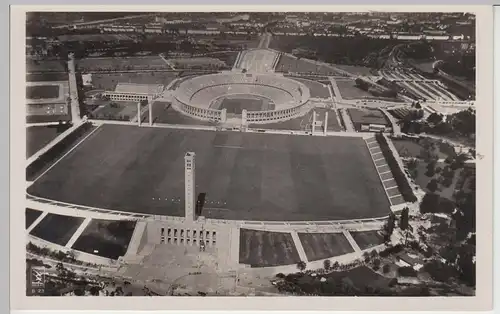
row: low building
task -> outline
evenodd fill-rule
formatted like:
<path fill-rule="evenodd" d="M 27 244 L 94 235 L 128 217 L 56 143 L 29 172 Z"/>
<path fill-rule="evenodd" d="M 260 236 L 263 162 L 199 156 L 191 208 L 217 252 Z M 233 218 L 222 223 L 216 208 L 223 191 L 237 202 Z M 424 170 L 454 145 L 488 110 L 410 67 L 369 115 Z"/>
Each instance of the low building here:
<path fill-rule="evenodd" d="M 155 84 L 144 84 L 122 83 L 118 83 L 114 91 L 107 91 L 103 93 L 104 96 L 108 96 L 111 100 L 116 101 L 141 101 L 146 100 L 150 101 L 158 97 L 162 94 L 164 87 L 163 85 Z"/>
<path fill-rule="evenodd" d="M 401 253 L 396 255 L 396 264 L 401 267 L 411 267 L 416 271 L 420 270 L 423 266 L 423 262 L 422 259 L 421 259 L 416 256 L 410 256 L 409 254 L 405 253 Z"/>

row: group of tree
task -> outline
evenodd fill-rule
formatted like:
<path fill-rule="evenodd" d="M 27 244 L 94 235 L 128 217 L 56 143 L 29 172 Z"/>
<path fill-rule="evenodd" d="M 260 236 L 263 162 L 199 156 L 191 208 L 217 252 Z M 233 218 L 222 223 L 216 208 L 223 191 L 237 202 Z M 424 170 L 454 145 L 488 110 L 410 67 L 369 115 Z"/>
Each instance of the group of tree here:
<path fill-rule="evenodd" d="M 425 133 L 449 136 L 448 135 L 470 137 L 474 135 L 476 126 L 475 125 L 476 115 L 474 109 L 468 108 L 470 109 L 465 110 L 449 115 L 448 115 L 445 120 L 443 115 L 438 113 L 433 113 L 429 115 L 425 121 L 408 119 L 402 119 L 400 122 L 402 132 L 410 134 L 419 134 L 425 132 Z"/>
<path fill-rule="evenodd" d="M 444 198 L 437 194 L 432 192 L 427 192 L 424 196 L 420 205 L 420 213 L 439 213 L 452 214 L 456 207 L 456 203 L 448 199 Z"/>

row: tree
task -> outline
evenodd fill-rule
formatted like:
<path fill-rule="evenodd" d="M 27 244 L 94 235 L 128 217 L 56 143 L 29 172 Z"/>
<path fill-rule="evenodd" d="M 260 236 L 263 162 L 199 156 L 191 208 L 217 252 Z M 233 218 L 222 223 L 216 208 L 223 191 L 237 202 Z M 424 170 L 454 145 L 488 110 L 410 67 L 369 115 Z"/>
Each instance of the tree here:
<path fill-rule="evenodd" d="M 91 295 L 95 296 L 99 296 L 100 288 L 97 286 L 92 286 L 90 289 L 90 291 Z"/>
<path fill-rule="evenodd" d="M 396 216 L 391 212 L 388 218 L 387 222 L 384 226 L 384 241 L 387 242 L 390 240 L 390 236 L 391 237 L 394 230 L 395 224 Z"/>
<path fill-rule="evenodd" d="M 305 262 L 303 261 L 299 261 L 297 264 L 297 268 L 302 272 L 306 269 L 307 266 Z"/>
<path fill-rule="evenodd" d="M 427 170 L 425 174 L 427 177 L 431 177 L 435 175 L 435 169 L 436 163 L 432 161 L 427 164 Z"/>
<path fill-rule="evenodd" d="M 337 261 L 336 260 L 332 266 L 333 269 L 338 269 L 340 266 L 339 262 Z"/>
<path fill-rule="evenodd" d="M 363 254 L 363 256 L 365 263 L 369 263 L 370 261 L 370 255 L 369 253 L 365 251 Z"/>
<path fill-rule="evenodd" d="M 426 193 L 424 196 L 420 205 L 420 209 L 421 213 L 431 213 L 438 212 L 439 204 L 439 195 L 432 193 Z"/>
<path fill-rule="evenodd" d="M 453 179 L 449 177 L 444 177 L 441 182 L 443 186 L 448 187 L 450 187 L 452 185 L 453 181 Z"/>
<path fill-rule="evenodd" d="M 385 264 L 382 268 L 383 273 L 386 274 L 390 271 L 390 266 L 389 264 Z"/>
<path fill-rule="evenodd" d="M 438 187 L 438 181 L 436 179 L 432 179 L 432 181 L 431 179 L 427 185 L 427 189 L 431 192 L 433 193 L 437 191 Z"/>
<path fill-rule="evenodd" d="M 433 113 L 427 118 L 427 122 L 436 125 L 443 121 L 443 116 L 441 114 L 435 113 Z"/>
<path fill-rule="evenodd" d="M 323 265 L 324 268 L 327 272 L 331 267 L 331 261 L 329 259 L 325 259 L 327 260 L 324 260 Z"/>
<path fill-rule="evenodd" d="M 402 210 L 400 220 L 400 227 L 402 230 L 406 230 L 408 228 L 409 224 L 409 209 L 410 208 L 406 207 Z"/>
<path fill-rule="evenodd" d="M 78 288 L 74 290 L 75 297 L 76 296 L 83 296 L 85 293 L 83 289 L 82 288 Z"/>

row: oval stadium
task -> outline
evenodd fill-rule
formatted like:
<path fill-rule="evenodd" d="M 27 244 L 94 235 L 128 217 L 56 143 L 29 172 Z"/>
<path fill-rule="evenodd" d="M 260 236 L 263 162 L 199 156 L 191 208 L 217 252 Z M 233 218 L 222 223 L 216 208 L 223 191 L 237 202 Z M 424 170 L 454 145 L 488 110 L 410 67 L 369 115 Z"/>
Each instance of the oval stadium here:
<path fill-rule="evenodd" d="M 265 123 L 271 121 L 277 122 L 295 117 L 302 113 L 301 107 L 307 103 L 310 97 L 308 88 L 303 84 L 297 81 L 275 75 L 252 73 L 221 73 L 198 76 L 180 83 L 174 94 L 175 104 L 185 113 L 203 119 L 210 120 L 214 115 L 219 116 L 223 113 L 227 118 L 236 117 L 241 118 L 243 111 L 247 121 L 257 123 Z"/>

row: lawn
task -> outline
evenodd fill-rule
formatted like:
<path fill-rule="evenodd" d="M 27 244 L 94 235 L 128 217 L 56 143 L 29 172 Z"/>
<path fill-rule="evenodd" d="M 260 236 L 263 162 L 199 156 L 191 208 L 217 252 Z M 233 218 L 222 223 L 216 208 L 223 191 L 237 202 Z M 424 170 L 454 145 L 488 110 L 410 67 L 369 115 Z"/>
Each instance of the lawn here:
<path fill-rule="evenodd" d="M 334 81 L 336 82 L 336 84 L 340 91 L 341 95 L 342 98 L 347 99 L 362 99 L 367 97 L 370 98 L 375 98 L 372 94 L 357 87 L 356 88 L 356 84 L 354 80 L 344 79 L 338 79 Z"/>
<path fill-rule="evenodd" d="M 298 235 L 303 246 L 307 257 L 309 261 L 313 261 L 342 255 L 354 252 L 354 250 L 343 233 L 299 233 Z"/>
<path fill-rule="evenodd" d="M 77 71 L 86 72 L 94 72 L 118 70 L 126 71 L 133 70 L 152 70 L 171 69 L 162 58 L 158 56 L 146 56 L 144 57 L 126 57 L 98 58 L 88 58 L 77 60 L 76 65 Z"/>
<path fill-rule="evenodd" d="M 207 193 L 207 197 L 219 204 L 203 210 L 203 215 L 210 218 L 260 220 L 323 220 L 352 219 L 383 216 L 389 213 L 389 204 L 365 143 L 361 138 L 339 137 L 313 137 L 270 134 L 184 130 L 115 125 L 103 125 L 66 157 L 54 166 L 28 189 L 30 194 L 71 203 L 133 212 L 179 216 L 184 216 L 183 204 L 170 200 L 184 197 L 184 154 L 189 151 L 196 152 L 197 174 L 197 193 Z M 68 169 L 72 169 L 72 176 L 67 176 Z"/>
<path fill-rule="evenodd" d="M 240 229 L 240 240 L 239 263 L 250 265 L 253 267 L 265 267 L 287 265 L 298 263 L 300 260 L 298 253 L 290 233 L 271 232 L 245 229 Z"/>
<path fill-rule="evenodd" d="M 32 85 L 30 86 L 26 86 L 26 98 L 29 99 L 47 99 L 58 98 L 59 96 L 59 90 L 60 86 L 58 85 Z"/>
<path fill-rule="evenodd" d="M 50 213 L 46 215 L 36 227 L 34 227 L 30 234 L 41 239 L 64 246 L 66 245 L 78 228 L 84 220 L 84 218 L 78 217 L 67 216 Z"/>
<path fill-rule="evenodd" d="M 351 236 L 353 237 L 356 243 L 357 243 L 361 250 L 365 250 L 378 245 L 383 244 L 383 236 L 380 235 L 378 230 L 373 230 L 371 231 L 364 231 L 356 232 L 350 231 Z"/>
<path fill-rule="evenodd" d="M 41 149 L 66 130 L 72 125 L 68 124 L 61 124 L 63 125 L 47 126 L 35 126 L 26 128 L 26 157 L 28 158 L 34 154 Z"/>
<path fill-rule="evenodd" d="M 28 229 L 28 227 L 32 225 L 35 221 L 42 213 L 42 211 L 26 208 L 25 215 L 25 228 Z"/>
<path fill-rule="evenodd" d="M 310 91 L 310 97 L 315 98 L 330 99 L 330 93 L 328 87 L 328 85 L 323 84 L 319 82 L 295 77 L 291 78 L 302 83 L 308 87 Z"/>
<path fill-rule="evenodd" d="M 454 149 L 448 145 L 437 142 L 431 140 L 423 139 L 417 140 L 391 139 L 398 152 L 401 157 L 422 158 L 422 154 L 424 150 L 424 146 L 426 141 L 430 143 L 436 143 L 432 149 L 432 153 L 438 156 L 439 159 L 446 159 L 449 155 L 454 154 Z"/>
<path fill-rule="evenodd" d="M 26 65 L 26 71 L 29 72 L 66 72 L 67 70 L 67 62 L 63 60 L 35 60 L 27 58 Z"/>
<path fill-rule="evenodd" d="M 369 76 L 374 75 L 370 72 L 374 69 L 372 69 L 368 67 L 361 66 L 345 65 L 339 64 L 335 64 L 334 66 L 340 69 L 350 73 L 354 75 Z"/>
<path fill-rule="evenodd" d="M 85 229 L 73 245 L 72 248 L 76 250 L 112 259 L 118 259 L 118 257 L 125 255 L 136 224 L 135 221 L 114 221 L 97 219 L 93 219 Z"/>
<path fill-rule="evenodd" d="M 283 54 L 277 64 L 275 70 L 276 72 L 295 73 L 312 73 L 322 75 L 330 75 L 332 76 L 341 74 L 334 67 L 326 64 L 318 63 L 312 60 L 304 59 L 298 59 L 285 54 Z"/>
<path fill-rule="evenodd" d="M 137 102 L 125 102 L 121 101 L 119 102 L 111 102 L 99 107 L 89 114 L 90 118 L 94 119 L 117 120 L 128 121 L 137 115 Z"/>
<path fill-rule="evenodd" d="M 26 106 L 26 123 L 37 123 L 48 122 L 71 121 L 71 115 L 68 104 L 30 104 Z"/>

